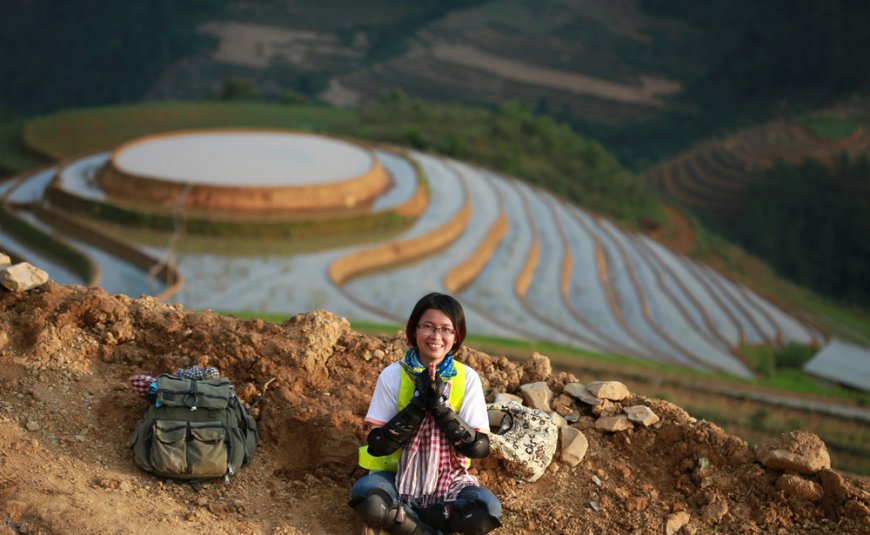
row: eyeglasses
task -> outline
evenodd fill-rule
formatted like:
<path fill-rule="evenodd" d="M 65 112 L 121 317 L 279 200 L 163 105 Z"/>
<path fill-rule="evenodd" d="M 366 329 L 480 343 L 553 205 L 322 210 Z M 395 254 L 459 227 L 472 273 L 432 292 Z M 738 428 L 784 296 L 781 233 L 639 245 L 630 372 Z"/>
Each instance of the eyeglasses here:
<path fill-rule="evenodd" d="M 423 323 L 418 325 L 418 329 L 425 334 L 430 335 L 435 334 L 439 334 L 443 337 L 454 336 L 455 332 L 454 328 L 450 327 L 437 327 L 430 323 Z"/>

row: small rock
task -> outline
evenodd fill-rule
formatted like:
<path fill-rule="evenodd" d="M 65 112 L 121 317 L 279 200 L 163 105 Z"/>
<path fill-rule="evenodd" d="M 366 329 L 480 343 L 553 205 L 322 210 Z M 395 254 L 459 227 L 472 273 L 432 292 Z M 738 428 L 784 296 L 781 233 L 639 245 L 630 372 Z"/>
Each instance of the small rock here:
<path fill-rule="evenodd" d="M 838 506 L 844 502 L 847 498 L 849 493 L 847 488 L 847 484 L 842 476 L 833 470 L 827 469 L 823 469 L 817 474 L 823 488 L 825 501 L 834 504 Z"/>
<path fill-rule="evenodd" d="M 117 490 L 120 486 L 121 481 L 108 477 L 98 479 L 95 484 L 104 489 L 111 490 Z"/>
<path fill-rule="evenodd" d="M 586 385 L 587 390 L 594 396 L 600 399 L 606 399 L 616 401 L 620 401 L 630 396 L 631 395 L 627 387 L 622 383 L 618 381 L 596 381 Z"/>
<path fill-rule="evenodd" d="M 590 478 L 595 485 L 600 487 L 601 485 L 602 487 L 602 482 L 600 478 L 597 476 L 593 474 Z"/>
<path fill-rule="evenodd" d="M 823 469 L 829 469 L 831 465 L 829 454 L 824 443 L 817 435 L 802 431 L 791 431 L 763 443 L 756 452 L 756 459 L 768 468 L 805 474 L 815 473 Z"/>
<path fill-rule="evenodd" d="M 525 384 L 520 387 L 520 392 L 524 399 L 527 406 L 534 409 L 539 409 L 549 413 L 551 404 L 553 397 L 553 393 L 545 381 Z"/>
<path fill-rule="evenodd" d="M 674 535 L 690 521 L 691 517 L 689 513 L 681 510 L 680 512 L 674 513 L 668 516 L 665 527 L 666 535 Z"/>
<path fill-rule="evenodd" d="M 821 500 L 823 494 L 822 487 L 819 483 L 804 478 L 796 474 L 783 474 L 776 480 L 776 488 L 789 496 L 798 500 L 811 502 L 815 503 Z"/>
<path fill-rule="evenodd" d="M 547 380 L 550 376 L 552 372 L 552 366 L 549 358 L 539 353 L 535 352 L 522 364 L 523 374 L 521 381 L 522 383 L 541 382 Z"/>
<path fill-rule="evenodd" d="M 24 501 L 12 499 L 7 499 L 3 504 L 3 509 L 2 511 L 5 516 L 15 522 L 20 522 L 25 512 L 31 507 Z"/>
<path fill-rule="evenodd" d="M 560 429 L 561 435 L 561 461 L 572 467 L 576 466 L 582 461 L 585 456 L 589 446 L 588 441 L 583 433 L 579 429 L 567 426 Z"/>
<path fill-rule="evenodd" d="M 132 490 L 132 484 L 128 481 L 124 480 L 126 481 L 121 481 L 119 488 L 122 492 L 128 492 Z"/>
<path fill-rule="evenodd" d="M 625 407 L 623 409 L 630 421 L 647 426 L 653 425 L 659 421 L 659 417 L 648 407 L 644 405 L 635 405 L 637 406 Z"/>
<path fill-rule="evenodd" d="M 649 504 L 649 499 L 645 497 L 639 496 L 634 496 L 626 499 L 626 510 L 630 512 L 641 511 L 646 510 Z"/>
<path fill-rule="evenodd" d="M 590 507 L 596 512 L 598 512 L 601 510 L 597 501 L 592 501 L 590 502 L 589 503 Z"/>
<path fill-rule="evenodd" d="M 870 508 L 866 504 L 856 500 L 848 500 L 844 507 L 844 512 L 848 517 L 855 518 L 865 518 L 865 524 L 870 525 Z"/>
<path fill-rule="evenodd" d="M 553 411 L 549 413 L 550 417 L 556 425 L 560 428 L 567 426 L 568 424 L 567 420 L 561 415 L 557 411 Z"/>
<path fill-rule="evenodd" d="M 597 405 L 603 402 L 602 400 L 592 395 L 586 387 L 586 386 L 580 383 L 568 383 L 563 389 L 563 393 L 567 394 L 589 405 Z"/>
<path fill-rule="evenodd" d="M 48 273 L 26 262 L 21 263 L 9 266 L 0 271 L 0 284 L 11 291 L 18 292 L 26 291 L 46 283 L 49 279 Z"/>
<path fill-rule="evenodd" d="M 30 396 L 30 397 L 36 401 L 44 401 L 46 398 L 46 392 L 43 388 L 38 386 L 34 386 L 27 392 Z"/>
<path fill-rule="evenodd" d="M 556 397 L 552 404 L 553 409 L 561 415 L 565 416 L 569 415 L 575 411 L 574 398 L 565 394 L 561 394 Z"/>
<path fill-rule="evenodd" d="M 0 268 L 3 268 L 11 265 L 11 259 L 7 254 L 1 253 L 0 254 Z"/>
<path fill-rule="evenodd" d="M 605 416 L 598 419 L 595 423 L 595 428 L 600 430 L 612 432 L 623 431 L 631 428 L 632 424 L 625 415 L 617 415 L 615 416 Z"/>
<path fill-rule="evenodd" d="M 204 496 L 198 496 L 195 503 L 199 506 L 203 507 L 208 505 L 208 499 Z"/>
<path fill-rule="evenodd" d="M 39 430 L 40 426 L 38 422 L 34 420 L 29 420 L 26 424 L 26 429 L 31 432 L 35 432 Z"/>
<path fill-rule="evenodd" d="M 591 410 L 594 416 L 612 416 L 619 412 L 619 406 L 615 403 L 609 400 L 599 400 L 599 404 L 592 406 Z"/>
<path fill-rule="evenodd" d="M 499 403 L 509 401 L 514 401 L 518 403 L 523 404 L 523 398 L 517 395 L 502 392 L 497 394 L 494 399 L 494 403 Z"/>
<path fill-rule="evenodd" d="M 715 524 L 721 522 L 721 521 L 729 511 L 727 501 L 719 497 L 716 498 L 703 508 L 702 515 L 703 521 L 708 524 Z"/>

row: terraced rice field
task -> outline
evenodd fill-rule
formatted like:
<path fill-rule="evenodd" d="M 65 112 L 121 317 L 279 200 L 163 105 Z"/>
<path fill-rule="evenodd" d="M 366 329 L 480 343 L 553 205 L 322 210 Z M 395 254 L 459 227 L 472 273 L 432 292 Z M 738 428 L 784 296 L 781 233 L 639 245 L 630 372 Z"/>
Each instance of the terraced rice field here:
<path fill-rule="evenodd" d="M 174 264 L 185 281 L 170 299 L 189 307 L 288 314 L 323 308 L 355 321 L 401 324 L 416 299 L 429 290 L 455 293 L 466 306 L 470 333 L 531 339 L 743 376 L 753 375 L 736 350 L 742 342 L 778 342 L 825 343 L 822 333 L 738 283 L 669 250 L 644 235 L 626 231 L 559 198 L 516 179 L 453 160 L 416 152 L 402 153 L 378 149 L 377 155 L 393 179 L 393 187 L 374 203 L 374 211 L 402 204 L 421 187 L 429 188 L 428 207 L 402 234 L 372 242 L 290 254 L 277 243 L 237 256 L 216 244 L 212 250 L 189 246 L 184 234 L 166 235 L 158 242 L 134 242 L 129 233 L 119 238 L 155 264 Z M 91 177 L 109 154 L 90 156 L 1 185 L 5 206 L 45 232 L 64 239 L 100 266 L 102 286 L 111 292 L 133 295 L 162 292 L 140 261 L 137 267 L 88 239 L 39 215 L 61 212 L 44 198 L 49 181 L 73 195 L 97 200 L 104 198 Z M 7 247 L 40 265 L 42 258 L 0 234 L 0 248 Z M 61 282 L 69 282 L 59 267 L 43 264 Z M 374 259 L 367 269 L 359 269 L 358 258 Z M 91 221 L 94 234 L 103 232 Z"/>
<path fill-rule="evenodd" d="M 805 126 L 795 123 L 779 121 L 743 131 L 723 140 L 709 143 L 681 154 L 674 158 L 652 168 L 646 174 L 646 180 L 682 204 L 709 212 L 725 223 L 734 223 L 743 215 L 746 194 L 750 181 L 780 160 L 789 163 L 798 163 L 809 156 L 826 162 L 842 152 L 857 156 L 870 153 L 870 128 L 860 125 L 852 135 L 843 139 L 819 139 Z"/>

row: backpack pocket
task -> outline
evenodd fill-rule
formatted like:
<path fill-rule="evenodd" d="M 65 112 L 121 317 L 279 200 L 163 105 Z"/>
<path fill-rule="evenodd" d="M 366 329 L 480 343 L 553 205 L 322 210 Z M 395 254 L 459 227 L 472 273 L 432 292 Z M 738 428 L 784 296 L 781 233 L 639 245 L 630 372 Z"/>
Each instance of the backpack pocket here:
<path fill-rule="evenodd" d="M 223 475 L 227 472 L 228 462 L 228 453 L 226 443 L 226 432 L 223 426 L 218 422 L 190 423 L 190 440 L 188 444 L 188 459 L 191 470 L 189 475 L 199 477 L 218 477 Z"/>
<path fill-rule="evenodd" d="M 228 458 L 225 427 L 219 422 L 189 422 L 170 420 L 157 420 L 154 425 L 153 438 L 151 445 L 151 462 L 154 472 L 167 477 L 187 479 L 218 477 L 222 476 L 227 472 Z"/>
<path fill-rule="evenodd" d="M 151 444 L 151 463 L 155 472 L 169 476 L 177 476 L 186 475 L 188 470 L 187 449 L 187 422 L 168 420 L 157 420 L 154 425 L 153 438 Z"/>

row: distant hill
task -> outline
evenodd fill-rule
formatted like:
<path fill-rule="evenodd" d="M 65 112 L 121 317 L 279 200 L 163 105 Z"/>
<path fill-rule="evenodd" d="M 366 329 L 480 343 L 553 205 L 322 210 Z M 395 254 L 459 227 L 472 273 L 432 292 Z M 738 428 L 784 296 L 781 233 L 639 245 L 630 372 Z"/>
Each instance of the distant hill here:
<path fill-rule="evenodd" d="M 810 0 L 798 10 L 785 0 L 760 4 L 746 0 L 696 3 L 679 0 L 592 0 L 533 3 L 520 0 L 381 1 L 361 3 L 344 0 L 326 0 L 313 5 L 299 0 L 238 3 L 222 0 L 188 2 L 110 3 L 94 0 L 58 4 L 47 0 L 12 1 L 13 16 L 0 18 L 0 34 L 4 51 L 0 66 L 0 104 L 13 113 L 28 115 L 75 107 L 135 102 L 143 100 L 208 99 L 236 96 L 273 102 L 296 94 L 324 103 L 353 106 L 364 104 L 397 87 L 413 98 L 488 106 L 507 100 L 518 101 L 534 111 L 570 121 L 584 133 L 600 139 L 627 164 L 638 169 L 725 127 L 748 123 L 808 105 L 817 106 L 865 86 L 870 74 L 859 66 L 870 53 L 870 40 L 864 30 L 870 23 L 870 6 L 857 0 Z M 241 82 L 248 88 L 241 94 L 226 90 Z"/>

